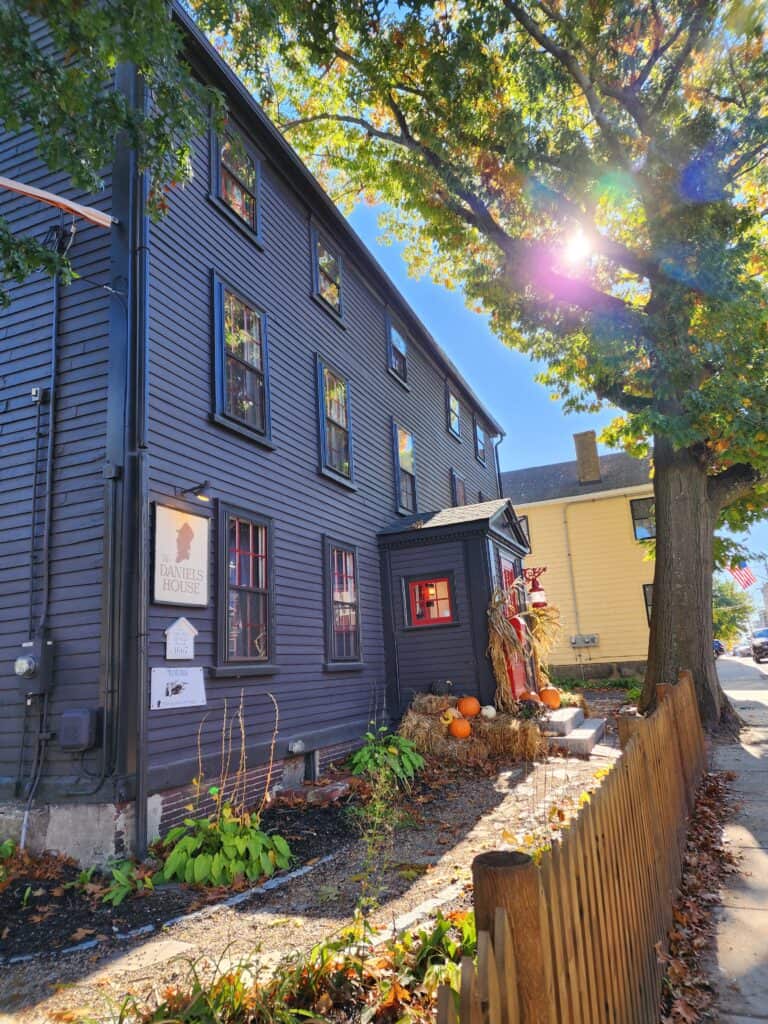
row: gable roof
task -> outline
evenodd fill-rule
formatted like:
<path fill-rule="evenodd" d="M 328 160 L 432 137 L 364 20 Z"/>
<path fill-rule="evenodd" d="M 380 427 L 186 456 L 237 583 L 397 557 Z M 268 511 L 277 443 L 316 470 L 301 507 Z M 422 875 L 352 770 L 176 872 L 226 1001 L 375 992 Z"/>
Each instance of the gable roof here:
<path fill-rule="evenodd" d="M 529 545 L 511 502 L 507 497 L 474 504 L 445 508 L 434 512 L 420 513 L 400 519 L 379 533 L 380 538 L 405 534 L 420 535 L 426 531 L 443 530 L 464 526 L 484 527 L 500 535 L 511 533 L 513 538 L 524 550 L 528 550 Z"/>
<path fill-rule="evenodd" d="M 172 14 L 187 36 L 187 48 L 208 71 L 214 83 L 231 98 L 236 100 L 249 119 L 248 126 L 265 140 L 269 158 L 279 165 L 286 177 L 326 220 L 358 263 L 363 279 L 372 278 L 378 282 L 384 300 L 448 377 L 453 379 L 471 405 L 482 415 L 494 436 L 505 436 L 504 430 L 476 395 L 458 369 L 425 326 L 356 232 L 297 154 L 244 85 L 177 0 L 172 0 Z"/>
<path fill-rule="evenodd" d="M 578 481 L 578 464 L 576 460 L 501 473 L 502 492 L 516 504 L 521 505 L 543 501 L 651 484 L 649 459 L 636 459 L 623 452 L 599 456 L 601 481 L 583 484 Z"/>

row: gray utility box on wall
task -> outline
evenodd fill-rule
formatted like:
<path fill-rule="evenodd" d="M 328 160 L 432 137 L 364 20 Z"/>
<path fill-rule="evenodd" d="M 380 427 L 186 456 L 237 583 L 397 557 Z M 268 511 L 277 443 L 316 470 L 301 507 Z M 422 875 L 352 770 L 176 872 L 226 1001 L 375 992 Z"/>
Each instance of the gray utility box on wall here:
<path fill-rule="evenodd" d="M 577 648 L 596 647 L 599 643 L 599 635 L 595 634 L 580 634 L 571 636 L 570 643 L 572 647 Z"/>
<path fill-rule="evenodd" d="M 95 747 L 100 713 L 100 709 L 94 708 L 69 709 L 62 712 L 59 720 L 58 739 L 60 747 L 64 750 L 72 752 L 82 752 Z"/>

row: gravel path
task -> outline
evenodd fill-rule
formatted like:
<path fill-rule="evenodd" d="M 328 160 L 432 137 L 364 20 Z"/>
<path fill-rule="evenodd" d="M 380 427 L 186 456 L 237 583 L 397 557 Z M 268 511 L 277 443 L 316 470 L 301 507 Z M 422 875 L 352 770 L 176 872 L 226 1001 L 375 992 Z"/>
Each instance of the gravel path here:
<path fill-rule="evenodd" d="M 112 1020 L 126 995 L 150 1001 L 168 985 L 183 980 L 192 961 L 204 973 L 248 958 L 268 967 L 291 951 L 305 950 L 348 924 L 361 889 L 362 843 L 350 833 L 350 843 L 332 859 L 282 887 L 255 897 L 235 907 L 218 907 L 191 919 L 183 920 L 152 936 L 56 957 L 43 958 L 0 968 L 0 1024 L 78 1021 L 87 1016 L 101 1020 Z M 380 906 L 372 920 L 383 932 L 428 916 L 436 905 L 459 906 L 471 903 L 471 861 L 481 851 L 526 842 L 526 836 L 547 832 L 552 807 L 573 811 L 584 788 L 595 783 L 595 771 L 614 760 L 617 751 L 603 745 L 589 761 L 557 758 L 534 766 L 514 766 L 490 778 L 462 775 L 451 781 L 428 802 L 411 804 L 408 824 L 397 832 L 390 864 L 382 879 Z"/>

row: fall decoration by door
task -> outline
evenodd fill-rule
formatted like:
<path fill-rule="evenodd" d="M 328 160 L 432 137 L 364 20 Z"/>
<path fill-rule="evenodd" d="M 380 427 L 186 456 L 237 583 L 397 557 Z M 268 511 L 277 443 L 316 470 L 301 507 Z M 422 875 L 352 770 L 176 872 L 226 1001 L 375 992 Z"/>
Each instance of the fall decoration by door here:
<path fill-rule="evenodd" d="M 561 698 L 559 690 L 555 687 L 551 686 L 545 686 L 538 692 L 542 703 L 552 710 L 557 710 L 561 704 Z"/>
<path fill-rule="evenodd" d="M 458 711 L 463 717 L 468 718 L 474 717 L 480 713 L 481 707 L 480 703 L 477 698 L 470 696 L 466 696 L 459 699 L 457 707 Z"/>
<path fill-rule="evenodd" d="M 450 723 L 448 731 L 449 731 L 450 735 L 457 739 L 465 739 L 469 737 L 472 732 L 470 722 L 463 718 L 456 718 Z"/>

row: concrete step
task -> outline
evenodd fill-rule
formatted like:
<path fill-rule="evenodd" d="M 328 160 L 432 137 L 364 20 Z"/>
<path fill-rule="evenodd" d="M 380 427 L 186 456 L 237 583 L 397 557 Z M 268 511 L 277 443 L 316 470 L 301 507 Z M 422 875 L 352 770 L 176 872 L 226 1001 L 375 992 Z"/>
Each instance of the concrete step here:
<path fill-rule="evenodd" d="M 549 735 L 564 736 L 570 733 L 584 721 L 584 714 L 582 709 L 578 707 L 558 708 L 550 713 L 548 720 L 541 723 L 542 732 Z"/>
<path fill-rule="evenodd" d="M 590 718 L 565 735 L 550 736 L 549 744 L 551 748 L 565 749 L 568 753 L 577 756 L 589 756 L 595 746 L 602 737 L 605 729 L 606 720 L 602 718 Z"/>

